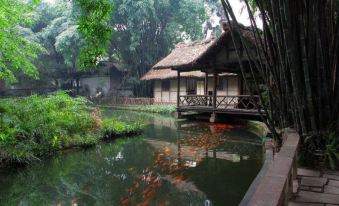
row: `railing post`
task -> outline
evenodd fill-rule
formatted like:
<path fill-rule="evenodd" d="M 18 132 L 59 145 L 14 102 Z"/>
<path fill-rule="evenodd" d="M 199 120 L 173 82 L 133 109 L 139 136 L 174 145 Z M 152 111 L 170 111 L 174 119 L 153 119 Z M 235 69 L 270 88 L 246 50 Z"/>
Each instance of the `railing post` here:
<path fill-rule="evenodd" d="M 180 72 L 178 69 L 177 74 L 177 106 L 179 109 L 180 105 Z"/>

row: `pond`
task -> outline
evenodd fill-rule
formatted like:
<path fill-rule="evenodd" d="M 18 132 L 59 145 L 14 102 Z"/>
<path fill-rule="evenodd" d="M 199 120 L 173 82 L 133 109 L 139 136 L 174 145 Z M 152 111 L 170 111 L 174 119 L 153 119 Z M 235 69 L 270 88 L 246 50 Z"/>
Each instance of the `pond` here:
<path fill-rule="evenodd" d="M 203 205 L 238 205 L 253 180 L 261 168 L 263 160 L 263 150 L 260 137 L 254 134 L 248 127 L 238 123 L 224 123 L 212 124 L 202 121 L 176 121 L 173 117 L 127 111 L 104 111 L 105 116 L 118 116 L 126 121 L 141 119 L 149 123 L 142 135 L 105 142 L 89 149 L 65 151 L 36 163 L 26 168 L 0 171 L 0 205 L 96 205 L 100 206 L 111 205 L 177 205 Z"/>

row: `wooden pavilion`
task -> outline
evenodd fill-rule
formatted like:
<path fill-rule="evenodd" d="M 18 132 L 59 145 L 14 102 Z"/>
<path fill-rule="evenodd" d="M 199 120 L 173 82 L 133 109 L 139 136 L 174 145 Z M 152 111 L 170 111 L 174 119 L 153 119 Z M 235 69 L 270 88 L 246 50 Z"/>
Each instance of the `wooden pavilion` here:
<path fill-rule="evenodd" d="M 202 113 L 211 113 L 210 121 L 215 122 L 218 113 L 241 115 L 253 115 L 258 116 L 259 99 L 258 96 L 249 96 L 248 87 L 252 87 L 253 83 L 253 79 L 247 79 L 247 86 L 245 86 L 239 62 L 238 55 L 239 53 L 245 74 L 250 72 L 249 65 L 251 63 L 240 41 L 240 34 L 245 42 L 245 44 L 252 59 L 256 59 L 255 41 L 253 32 L 249 28 L 242 26 L 234 27 L 235 31 L 233 32 L 235 39 L 232 39 L 231 30 L 229 26 L 223 25 L 224 32 L 217 38 L 212 38 L 207 40 L 197 41 L 190 43 L 179 43 L 169 55 L 153 66 L 152 70 L 157 70 L 170 69 L 177 72 L 177 93 L 177 113 L 179 117 L 182 112 L 187 112 L 192 111 Z M 198 71 L 204 73 L 205 77 L 205 90 L 203 95 L 199 94 L 192 95 L 188 94 L 182 95 L 180 91 L 182 74 L 189 72 L 195 72 Z M 238 74 L 239 78 L 239 95 L 219 95 L 217 91 L 218 84 L 220 83 L 220 74 L 229 73 Z M 213 85 L 211 90 L 209 90 L 209 84 Z"/>

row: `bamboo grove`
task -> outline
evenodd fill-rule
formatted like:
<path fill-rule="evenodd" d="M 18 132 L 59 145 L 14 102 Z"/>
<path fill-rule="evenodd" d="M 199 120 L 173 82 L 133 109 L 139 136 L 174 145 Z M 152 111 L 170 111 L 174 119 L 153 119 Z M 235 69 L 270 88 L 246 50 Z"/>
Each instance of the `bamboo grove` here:
<path fill-rule="evenodd" d="M 298 1 L 292 0 L 244 0 L 251 22 L 251 28 L 254 32 L 256 44 L 256 55 L 251 55 L 245 40 L 241 39 L 242 44 L 251 61 L 250 67 L 252 76 L 259 73 L 265 83 L 265 93 L 257 81 L 255 90 L 260 90 L 265 112 L 270 113 L 267 123 L 272 131 L 277 126 L 281 128 L 294 126 L 305 139 L 314 139 L 320 144 L 331 131 L 337 130 L 339 106 L 339 73 L 338 69 L 339 31 L 339 0 L 302 0 Z M 225 13 L 226 19 L 231 27 L 239 26 L 230 4 L 228 0 L 221 0 Z M 263 30 L 259 29 L 254 17 L 258 12 L 263 21 Z M 237 28 L 232 30 L 237 33 Z M 247 75 L 243 74 L 245 80 Z"/>

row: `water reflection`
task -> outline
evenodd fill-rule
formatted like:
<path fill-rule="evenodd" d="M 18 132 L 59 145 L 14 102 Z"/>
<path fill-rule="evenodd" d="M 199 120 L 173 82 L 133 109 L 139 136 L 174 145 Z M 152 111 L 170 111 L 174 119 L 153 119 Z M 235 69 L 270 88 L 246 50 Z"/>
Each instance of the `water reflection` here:
<path fill-rule="evenodd" d="M 194 122 L 177 122 L 174 118 L 163 116 L 125 112 L 106 112 L 107 116 L 114 115 L 130 121 L 136 118 L 141 118 L 151 123 L 141 136 L 101 144 L 94 148 L 80 151 L 64 152 L 52 158 L 48 158 L 26 169 L 18 171 L 2 171 L 0 179 L 0 205 L 179 205 L 237 205 L 261 167 L 262 157 L 262 149 L 259 138 L 249 131 L 245 126 L 230 124 L 213 124 Z"/>

